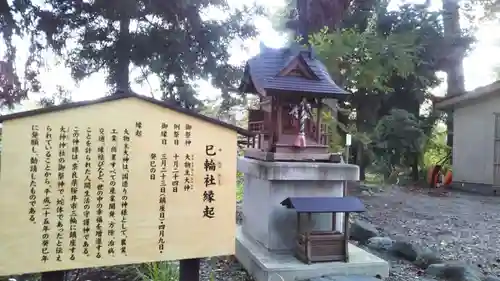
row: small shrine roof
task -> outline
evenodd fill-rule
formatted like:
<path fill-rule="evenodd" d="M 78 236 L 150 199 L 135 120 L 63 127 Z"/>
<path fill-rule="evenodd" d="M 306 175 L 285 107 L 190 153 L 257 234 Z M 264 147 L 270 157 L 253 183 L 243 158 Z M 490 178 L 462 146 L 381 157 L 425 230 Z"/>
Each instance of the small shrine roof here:
<path fill-rule="evenodd" d="M 285 206 L 290 209 L 295 209 L 299 213 L 325 213 L 348 212 L 363 212 L 366 210 L 364 205 L 359 198 L 355 197 L 351 197 L 290 197 L 281 202 L 281 205 Z"/>
<path fill-rule="evenodd" d="M 337 86 L 329 74 L 325 65 L 315 57 L 312 51 L 294 44 L 290 47 L 276 49 L 267 47 L 262 45 L 260 53 L 249 60 L 245 67 L 245 73 L 239 89 L 244 92 L 258 93 L 258 89 L 283 91 L 292 92 L 301 92 L 319 95 L 328 98 L 337 98 L 348 95 L 346 91 Z M 296 58 L 301 60 L 317 79 L 308 79 L 304 77 L 280 75 L 278 74 Z"/>

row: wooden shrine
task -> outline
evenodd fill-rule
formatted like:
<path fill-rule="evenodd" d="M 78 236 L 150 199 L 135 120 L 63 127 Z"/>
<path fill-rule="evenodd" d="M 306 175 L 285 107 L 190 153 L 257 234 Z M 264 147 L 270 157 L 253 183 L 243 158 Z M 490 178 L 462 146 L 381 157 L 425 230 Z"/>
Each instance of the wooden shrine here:
<path fill-rule="evenodd" d="M 330 77 L 325 66 L 315 58 L 312 49 L 296 45 L 289 48 L 281 49 L 271 49 L 263 46 L 259 55 L 249 60 L 246 66 L 245 74 L 239 90 L 246 93 L 253 93 L 259 95 L 259 108 L 255 110 L 250 110 L 248 127 L 250 131 L 256 134 L 256 147 L 248 149 L 245 153 L 246 157 L 272 161 L 333 161 L 332 156 L 328 151 L 329 139 L 327 125 L 322 123 L 323 110 L 330 110 L 324 104 L 324 99 L 333 99 L 338 100 L 347 97 L 348 93 L 338 87 Z"/>
<path fill-rule="evenodd" d="M 259 98 L 259 109 L 249 111 L 249 130 L 257 135 L 256 147 L 248 149 L 245 153 L 246 157 L 269 161 L 330 161 L 340 158 L 328 153 L 329 138 L 326 124 L 322 124 L 322 111 L 325 110 L 324 99 L 337 100 L 346 98 L 348 93 L 336 85 L 330 76 L 326 68 L 316 57 L 313 50 L 307 41 L 308 35 L 308 17 L 307 13 L 309 2 L 305 0 L 297 0 L 297 7 L 299 18 L 293 21 L 296 28 L 296 34 L 302 36 L 302 41 L 286 48 L 276 49 L 268 48 L 262 45 L 259 54 L 249 60 L 246 65 L 244 75 L 239 88 L 240 92 L 245 93 L 257 94 Z"/>
<path fill-rule="evenodd" d="M 288 208 L 295 209 L 297 213 L 296 244 L 294 251 L 296 258 L 306 263 L 340 261 L 349 262 L 348 250 L 349 228 L 349 213 L 354 212 L 365 212 L 364 204 L 357 197 L 289 197 L 280 203 Z M 313 213 L 332 213 L 332 230 L 313 230 L 309 227 L 304 227 L 304 225 L 311 224 Z M 337 229 L 336 213 L 345 213 L 341 229 Z M 304 213 L 306 216 L 306 224 L 302 222 Z"/>

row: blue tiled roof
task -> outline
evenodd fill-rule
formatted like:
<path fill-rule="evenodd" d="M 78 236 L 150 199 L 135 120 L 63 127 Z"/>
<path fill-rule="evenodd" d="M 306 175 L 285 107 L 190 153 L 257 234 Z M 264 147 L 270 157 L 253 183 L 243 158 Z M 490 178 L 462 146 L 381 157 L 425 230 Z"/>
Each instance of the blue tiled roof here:
<path fill-rule="evenodd" d="M 253 80 L 258 86 L 268 90 L 277 90 L 297 92 L 304 92 L 321 95 L 325 97 L 336 98 L 349 94 L 334 83 L 328 72 L 324 64 L 309 53 L 306 49 L 295 46 L 277 49 L 264 47 L 259 54 L 249 60 L 245 68 L 245 76 L 239 90 L 253 92 L 251 84 Z M 313 80 L 301 77 L 291 76 L 278 76 L 278 73 L 287 66 L 290 61 L 300 55 L 309 68 L 320 80 Z"/>

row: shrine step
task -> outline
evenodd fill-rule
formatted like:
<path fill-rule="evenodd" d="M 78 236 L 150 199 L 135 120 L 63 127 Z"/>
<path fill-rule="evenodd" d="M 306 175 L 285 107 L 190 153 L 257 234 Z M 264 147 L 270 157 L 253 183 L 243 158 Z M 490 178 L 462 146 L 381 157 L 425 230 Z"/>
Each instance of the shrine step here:
<path fill-rule="evenodd" d="M 313 278 L 305 280 L 303 281 L 380 281 L 380 279 L 373 277 L 357 275 L 353 275 L 349 276 L 333 276 L 321 277 Z"/>
<path fill-rule="evenodd" d="M 236 256 L 238 260 L 252 277 L 257 281 L 289 281 L 298 280 L 321 281 L 375 281 L 381 279 L 374 279 L 374 276 L 379 276 L 383 279 L 388 277 L 389 273 L 389 264 L 385 261 L 351 244 L 349 246 L 349 262 L 330 262 L 306 264 L 302 263 L 290 254 L 270 252 L 259 243 L 243 232 L 241 227 L 238 226 L 236 236 Z"/>

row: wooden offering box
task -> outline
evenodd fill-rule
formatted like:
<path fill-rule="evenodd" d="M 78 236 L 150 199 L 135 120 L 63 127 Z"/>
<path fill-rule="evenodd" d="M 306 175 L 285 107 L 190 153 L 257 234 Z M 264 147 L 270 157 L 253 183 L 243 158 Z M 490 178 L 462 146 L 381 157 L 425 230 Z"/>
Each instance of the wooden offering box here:
<path fill-rule="evenodd" d="M 364 204 L 357 197 L 290 197 L 280 203 L 288 208 L 294 208 L 297 212 L 297 230 L 295 254 L 297 258 L 305 263 L 340 261 L 348 262 L 349 213 L 354 212 L 365 212 Z M 303 214 L 307 217 L 307 224 L 311 224 L 312 220 L 312 213 L 332 213 L 332 230 L 311 230 L 307 227 L 304 231 L 301 226 Z M 337 229 L 336 213 L 345 213 L 342 229 Z"/>

